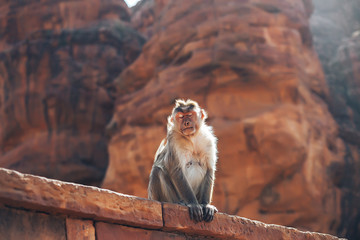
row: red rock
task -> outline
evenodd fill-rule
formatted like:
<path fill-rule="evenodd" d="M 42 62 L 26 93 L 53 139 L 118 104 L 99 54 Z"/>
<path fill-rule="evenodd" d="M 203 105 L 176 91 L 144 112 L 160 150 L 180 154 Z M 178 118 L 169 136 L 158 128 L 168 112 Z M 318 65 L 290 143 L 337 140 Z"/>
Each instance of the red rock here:
<path fill-rule="evenodd" d="M 129 26 L 129 13 L 124 1 L 104 1 L 93 0 L 87 1 L 31 1 L 23 2 L 11 1 L 2 2 L 0 7 L 0 120 L 2 124 L 0 128 L 0 166 L 38 175 L 86 184 L 99 185 L 105 173 L 108 158 L 107 147 L 107 140 L 104 129 L 112 114 L 113 108 L 113 92 L 112 81 L 124 68 L 136 58 L 140 51 L 144 40 L 136 31 Z"/>
<path fill-rule="evenodd" d="M 128 22 L 130 19 L 130 13 L 124 1 L 110 0 L 104 2 L 96 0 L 80 1 L 73 2 L 64 0 L 58 1 L 49 0 L 40 2 L 35 0 L 30 0 L 25 2 L 1 1 L 1 10 L 2 14 L 0 18 L 0 29 L 2 36 L 0 40 L 0 49 L 5 49 L 13 47 L 13 44 L 26 39 L 31 35 L 39 31 L 47 30 L 60 32 L 65 29 L 79 29 L 96 24 L 100 21 L 108 20 L 113 21 L 121 21 Z"/>
<path fill-rule="evenodd" d="M 131 21 L 132 26 L 140 32 L 145 36 L 149 38 L 153 35 L 154 31 L 156 31 L 156 30 L 152 28 L 154 27 L 154 23 L 157 21 L 160 16 L 161 12 L 166 5 L 168 4 L 169 0 L 147 0 L 143 1 L 140 1 L 137 5 L 132 8 Z"/>

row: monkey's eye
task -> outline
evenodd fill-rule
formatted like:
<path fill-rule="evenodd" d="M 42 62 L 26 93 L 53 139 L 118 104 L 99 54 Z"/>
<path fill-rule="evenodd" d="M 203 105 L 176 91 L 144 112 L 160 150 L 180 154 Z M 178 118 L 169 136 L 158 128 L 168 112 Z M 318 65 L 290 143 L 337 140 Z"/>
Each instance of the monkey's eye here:
<path fill-rule="evenodd" d="M 178 116 L 179 118 L 183 118 L 185 116 L 183 114 L 179 114 Z"/>

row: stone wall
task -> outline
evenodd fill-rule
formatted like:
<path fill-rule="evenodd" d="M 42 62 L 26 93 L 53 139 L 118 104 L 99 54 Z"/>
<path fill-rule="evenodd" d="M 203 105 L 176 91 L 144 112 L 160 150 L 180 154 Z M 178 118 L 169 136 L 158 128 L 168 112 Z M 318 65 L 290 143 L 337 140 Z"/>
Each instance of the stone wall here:
<path fill-rule="evenodd" d="M 10 240 L 25 239 L 59 239 L 76 240 L 87 239 L 91 240 L 134 239 L 234 239 L 250 240 L 269 239 L 283 240 L 287 239 L 328 240 L 334 240 L 339 238 L 330 235 L 300 231 L 293 228 L 288 228 L 277 225 L 270 225 L 240 217 L 217 213 L 212 223 L 194 223 L 189 219 L 187 208 L 183 206 L 158 202 L 113 192 L 108 190 L 58 181 L 0 168 L 0 236 L 4 239 Z"/>

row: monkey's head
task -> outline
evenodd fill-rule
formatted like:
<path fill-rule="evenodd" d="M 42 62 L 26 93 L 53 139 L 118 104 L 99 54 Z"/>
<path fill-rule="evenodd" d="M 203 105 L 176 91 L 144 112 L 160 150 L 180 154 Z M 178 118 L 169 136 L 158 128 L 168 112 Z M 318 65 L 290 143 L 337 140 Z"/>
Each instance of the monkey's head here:
<path fill-rule="evenodd" d="M 192 100 L 176 100 L 175 106 L 172 111 L 172 115 L 169 116 L 168 125 L 168 130 L 172 129 L 177 131 L 186 136 L 191 136 L 195 134 L 200 128 L 204 122 L 207 117 L 207 115 L 205 111 L 199 107 L 198 103 Z"/>

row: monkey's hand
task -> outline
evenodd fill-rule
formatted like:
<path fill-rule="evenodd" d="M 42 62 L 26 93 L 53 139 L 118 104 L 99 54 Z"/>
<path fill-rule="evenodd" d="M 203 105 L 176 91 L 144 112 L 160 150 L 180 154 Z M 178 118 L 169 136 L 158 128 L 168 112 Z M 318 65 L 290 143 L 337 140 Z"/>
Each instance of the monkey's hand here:
<path fill-rule="evenodd" d="M 218 212 L 217 208 L 215 206 L 208 204 L 204 204 L 202 205 L 203 209 L 203 220 L 207 222 L 211 222 L 213 219 L 216 212 Z"/>
<path fill-rule="evenodd" d="M 196 222 L 199 222 L 203 220 L 203 209 L 202 205 L 198 204 L 188 204 L 189 210 L 190 218 Z"/>

